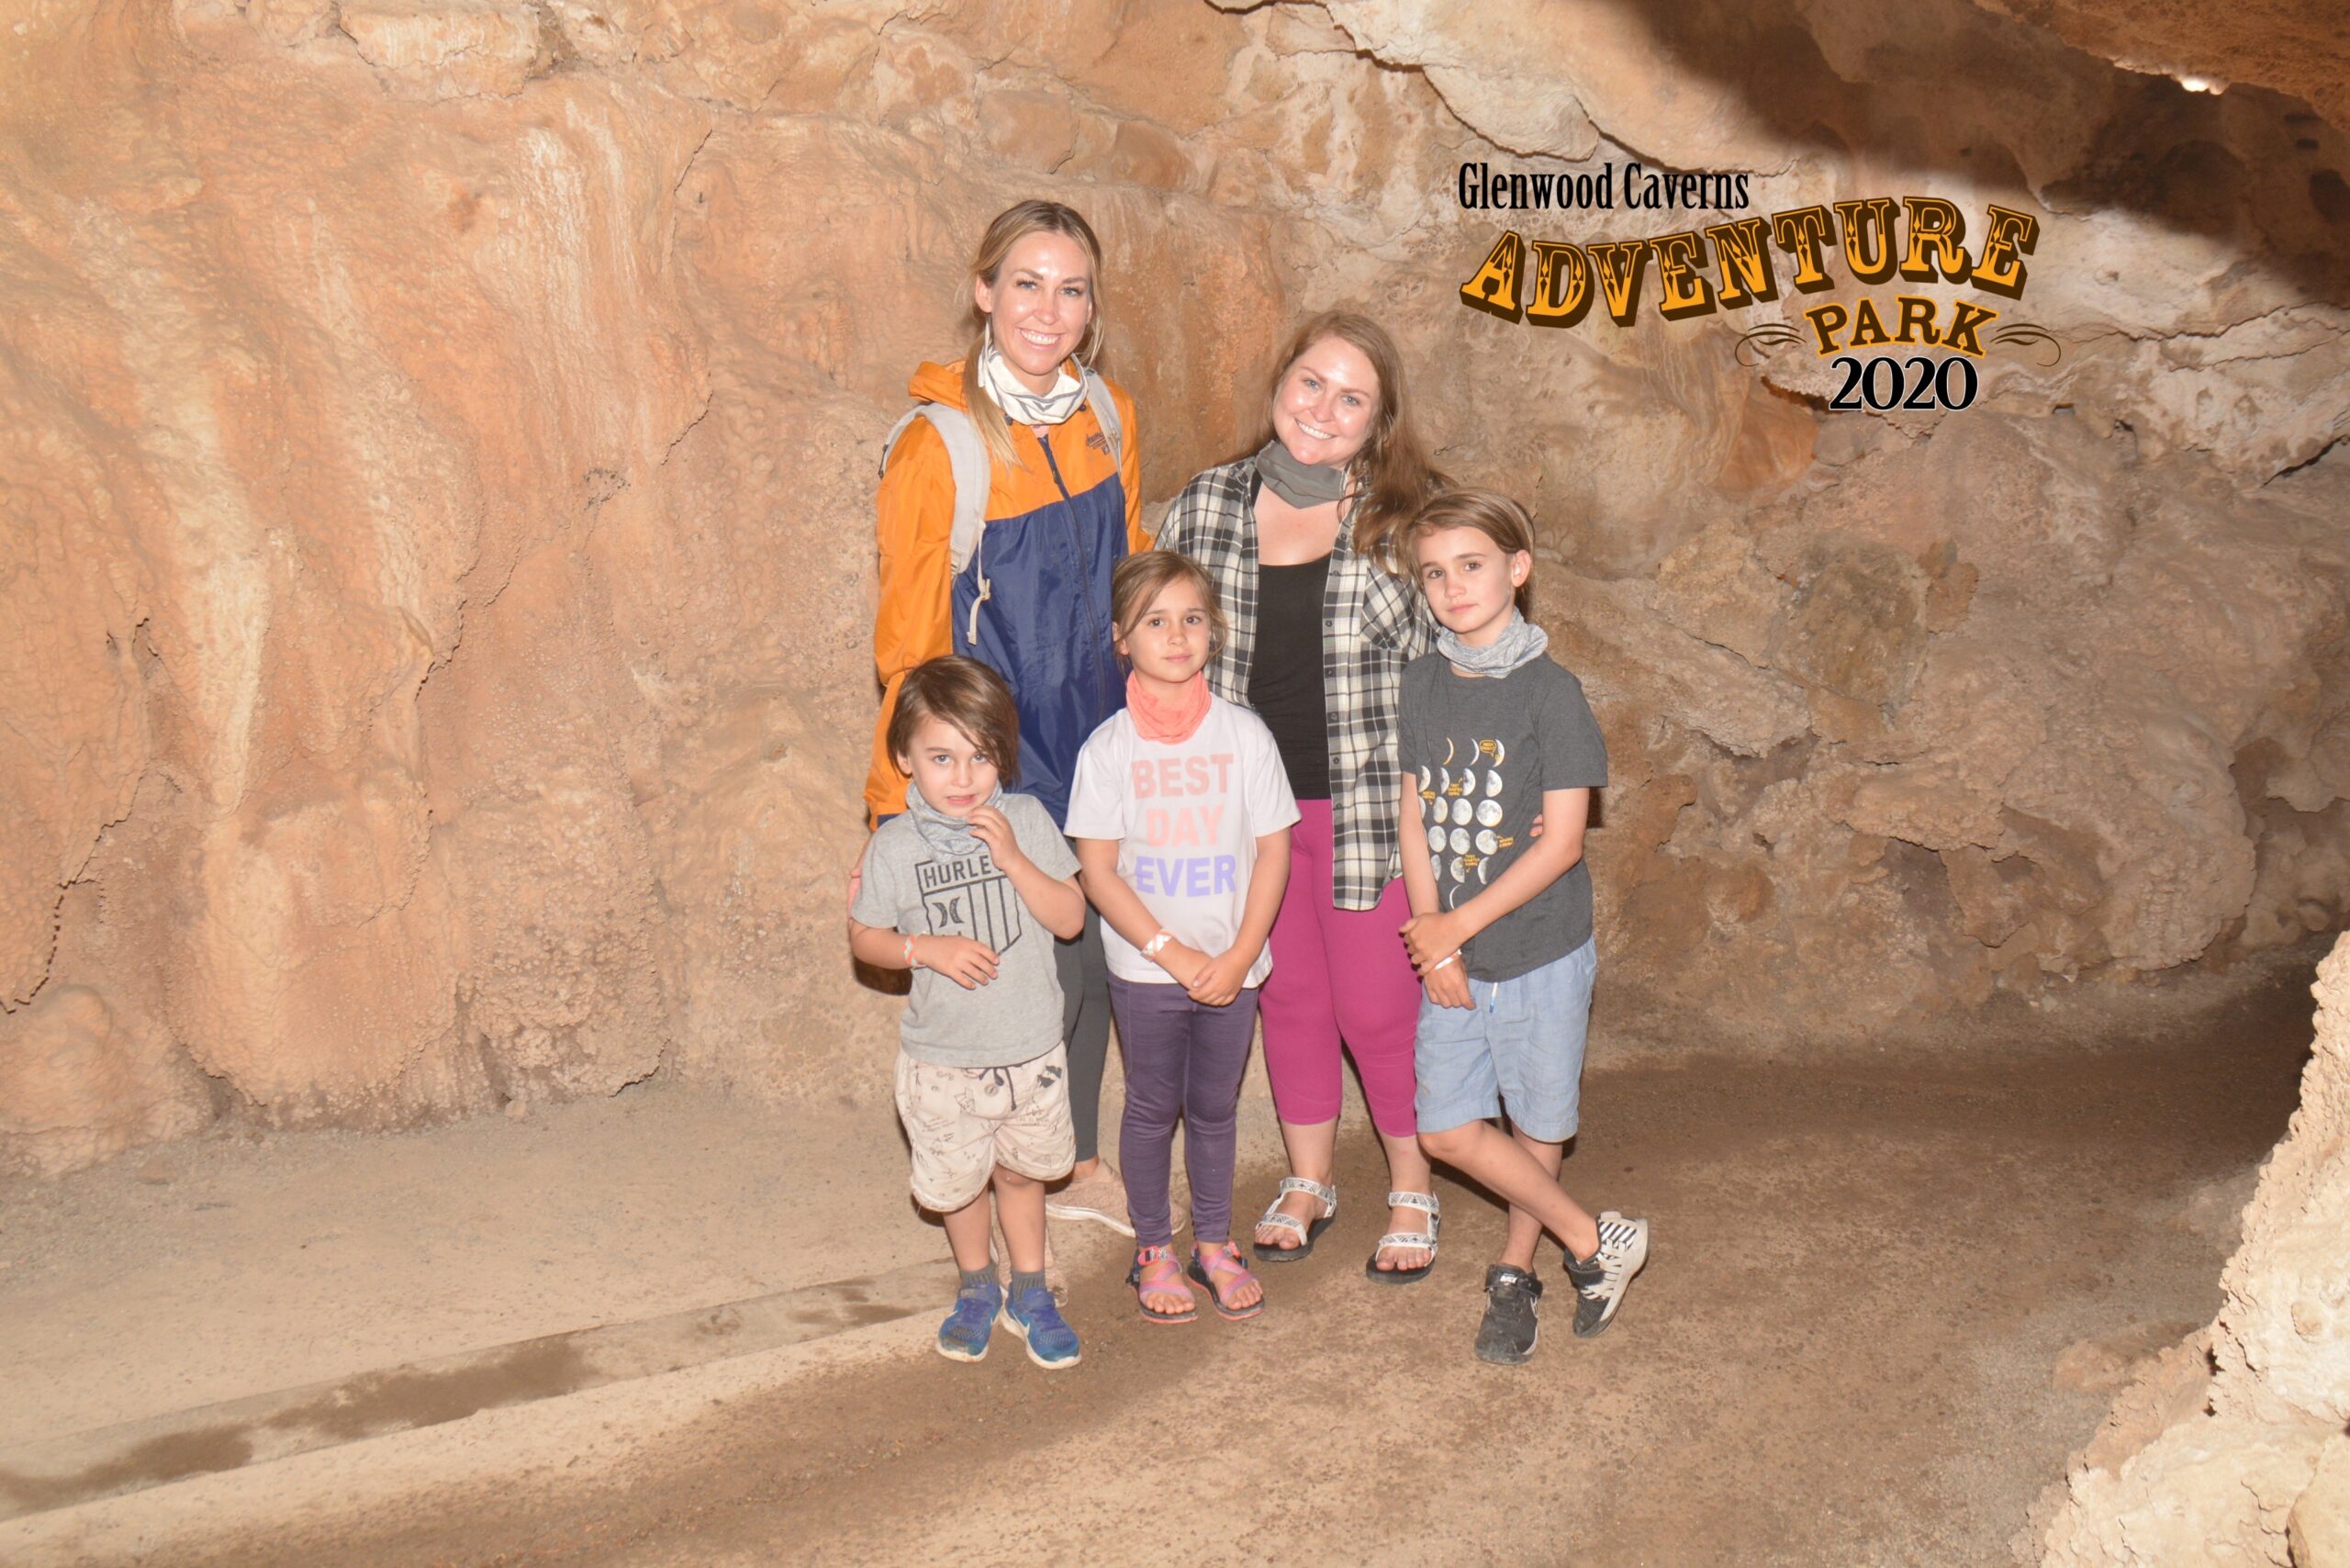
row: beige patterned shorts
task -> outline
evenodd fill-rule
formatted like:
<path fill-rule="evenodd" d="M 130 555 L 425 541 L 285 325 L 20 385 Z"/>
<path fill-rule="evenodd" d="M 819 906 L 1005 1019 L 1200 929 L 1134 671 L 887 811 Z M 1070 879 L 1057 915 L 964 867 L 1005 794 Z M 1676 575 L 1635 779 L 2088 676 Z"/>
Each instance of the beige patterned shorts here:
<path fill-rule="evenodd" d="M 911 1190 L 918 1204 L 933 1212 L 950 1213 L 968 1205 L 984 1191 L 997 1164 L 1035 1180 L 1052 1180 L 1069 1172 L 1074 1161 L 1074 1133 L 1069 1106 L 1065 1047 L 1058 1046 L 1024 1063 L 1001 1068 L 963 1069 L 920 1062 L 900 1050 L 896 1070 L 896 1103 L 912 1150 Z"/>

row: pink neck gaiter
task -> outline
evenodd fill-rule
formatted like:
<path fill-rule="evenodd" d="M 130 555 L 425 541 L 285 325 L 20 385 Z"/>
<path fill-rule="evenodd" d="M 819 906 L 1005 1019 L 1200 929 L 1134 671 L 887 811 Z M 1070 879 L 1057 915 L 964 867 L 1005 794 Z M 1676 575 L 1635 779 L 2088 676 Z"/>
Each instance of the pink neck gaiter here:
<path fill-rule="evenodd" d="M 1211 696 L 1203 669 L 1185 681 L 1172 699 L 1160 699 L 1145 691 L 1139 676 L 1130 672 L 1126 689 L 1127 708 L 1134 717 L 1138 733 L 1144 739 L 1163 743 L 1180 743 L 1194 734 L 1209 710 Z"/>

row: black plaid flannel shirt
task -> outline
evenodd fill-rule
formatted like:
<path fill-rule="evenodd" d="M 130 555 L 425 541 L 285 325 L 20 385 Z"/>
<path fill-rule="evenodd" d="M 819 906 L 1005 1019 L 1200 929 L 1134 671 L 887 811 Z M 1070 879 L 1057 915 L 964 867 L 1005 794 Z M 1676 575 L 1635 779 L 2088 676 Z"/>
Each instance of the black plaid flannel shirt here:
<path fill-rule="evenodd" d="M 1386 885 L 1400 874 L 1397 720 L 1404 667 L 1434 645 L 1434 626 L 1422 595 L 1355 550 L 1351 528 L 1342 521 L 1330 559 L 1324 605 L 1324 678 L 1333 817 L 1333 902 L 1341 910 L 1374 908 Z M 1208 671 L 1212 689 L 1227 700 L 1246 706 L 1256 635 L 1258 561 L 1253 508 L 1258 481 L 1251 458 L 1201 472 L 1169 504 L 1155 543 L 1199 562 L 1216 581 L 1232 636 Z"/>

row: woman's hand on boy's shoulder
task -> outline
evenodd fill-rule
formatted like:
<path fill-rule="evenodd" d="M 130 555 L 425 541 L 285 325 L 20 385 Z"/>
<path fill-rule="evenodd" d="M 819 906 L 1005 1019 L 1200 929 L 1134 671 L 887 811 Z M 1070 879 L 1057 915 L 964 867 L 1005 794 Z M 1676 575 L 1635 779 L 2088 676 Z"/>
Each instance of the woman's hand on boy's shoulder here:
<path fill-rule="evenodd" d="M 1021 848 L 1011 823 L 999 808 L 985 806 L 973 808 L 967 823 L 972 834 L 989 847 L 997 869 L 1007 871 L 1026 865 L 1029 859 Z"/>

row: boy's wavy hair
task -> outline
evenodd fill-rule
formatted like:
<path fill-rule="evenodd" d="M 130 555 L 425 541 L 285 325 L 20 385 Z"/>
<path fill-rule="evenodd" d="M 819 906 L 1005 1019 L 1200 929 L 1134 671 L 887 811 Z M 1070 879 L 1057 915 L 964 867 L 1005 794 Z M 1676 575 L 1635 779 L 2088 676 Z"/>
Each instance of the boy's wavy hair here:
<path fill-rule="evenodd" d="M 1025 237 L 1037 232 L 1058 233 L 1073 241 L 1087 256 L 1090 319 L 1075 351 L 1081 365 L 1093 366 L 1107 327 L 1102 299 L 1102 251 L 1096 234 L 1083 216 L 1066 205 L 1042 198 L 1021 201 L 996 217 L 988 227 L 970 265 L 970 279 L 995 288 L 1011 249 Z M 974 333 L 963 360 L 961 382 L 967 410 L 992 458 L 1007 467 L 1018 467 L 1019 461 L 1007 420 L 979 381 L 980 354 L 989 339 L 991 319 L 972 301 Z"/>
<path fill-rule="evenodd" d="M 1179 580 L 1189 581 L 1198 589 L 1208 618 L 1210 637 L 1209 659 L 1216 657 L 1229 642 L 1229 627 L 1214 577 L 1195 561 L 1173 551 L 1154 549 L 1129 554 L 1113 569 L 1112 588 L 1112 624 L 1120 640 L 1129 637 L 1165 586 Z"/>
<path fill-rule="evenodd" d="M 982 663 L 958 655 L 944 655 L 921 664 L 906 674 L 886 735 L 887 747 L 901 767 L 911 773 L 914 733 L 925 719 L 937 718 L 952 725 L 996 767 L 1002 783 L 1016 784 L 1019 775 L 1019 722 L 1013 693 L 1000 674 Z"/>
<path fill-rule="evenodd" d="M 1429 533 L 1454 529 L 1473 529 L 1488 537 L 1505 555 L 1520 552 L 1532 555 L 1535 537 L 1531 516 L 1517 501 L 1495 490 L 1475 487 L 1457 487 L 1440 491 L 1426 503 L 1402 530 L 1401 550 L 1410 557 L 1410 569 L 1416 581 L 1418 576 L 1417 545 Z M 1532 575 L 1515 590 L 1515 604 L 1521 614 L 1530 615 Z"/>

